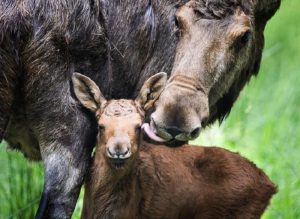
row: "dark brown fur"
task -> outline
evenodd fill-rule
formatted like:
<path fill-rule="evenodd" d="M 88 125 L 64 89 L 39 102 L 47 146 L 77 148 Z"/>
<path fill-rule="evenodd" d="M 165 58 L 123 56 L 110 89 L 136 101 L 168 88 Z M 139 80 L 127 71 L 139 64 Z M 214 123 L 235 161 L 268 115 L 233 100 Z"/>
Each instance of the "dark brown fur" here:
<path fill-rule="evenodd" d="M 104 66 L 106 59 L 106 43 L 100 17 L 99 4 L 86 1 L 75 0 L 67 1 L 48 1 L 44 0 L 28 1 L 21 1 L 1 0 L 0 6 L 0 142 L 3 138 L 9 143 L 11 147 L 22 151 L 27 158 L 34 160 L 43 160 L 45 172 L 45 184 L 39 210 L 36 218 L 70 218 L 76 203 L 85 172 L 89 163 L 91 150 L 95 140 L 96 126 L 85 111 L 77 106 L 71 90 L 70 78 L 74 70 L 82 70 L 94 76 L 94 80 L 105 82 L 100 66 Z"/>

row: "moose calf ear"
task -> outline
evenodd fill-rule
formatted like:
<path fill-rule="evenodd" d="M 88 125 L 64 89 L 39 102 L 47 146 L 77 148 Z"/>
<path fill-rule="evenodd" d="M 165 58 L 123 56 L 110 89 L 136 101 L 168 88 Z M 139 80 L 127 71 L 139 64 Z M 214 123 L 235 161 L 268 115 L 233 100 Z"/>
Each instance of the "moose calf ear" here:
<path fill-rule="evenodd" d="M 83 106 L 89 109 L 94 112 L 99 108 L 100 108 L 102 104 L 106 101 L 99 88 L 94 81 L 90 79 L 90 78 L 79 73 L 74 72 L 72 79 L 75 94 L 77 98 L 81 103 Z"/>
<path fill-rule="evenodd" d="M 147 80 L 145 82 L 141 89 L 139 94 L 137 98 L 136 97 L 136 102 L 145 110 L 147 110 L 152 107 L 152 106 L 156 100 L 157 100 L 165 86 L 167 81 L 167 74 L 163 72 L 161 72 L 152 76 Z"/>

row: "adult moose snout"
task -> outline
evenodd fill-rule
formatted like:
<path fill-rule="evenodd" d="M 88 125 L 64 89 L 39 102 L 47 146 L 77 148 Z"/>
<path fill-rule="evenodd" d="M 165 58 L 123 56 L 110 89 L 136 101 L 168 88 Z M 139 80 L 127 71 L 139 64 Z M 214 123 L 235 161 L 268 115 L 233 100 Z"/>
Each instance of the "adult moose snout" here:
<path fill-rule="evenodd" d="M 153 114 L 151 118 L 150 126 L 151 124 L 151 130 L 161 137 L 166 141 L 170 141 L 175 140 L 184 142 L 195 139 L 199 136 L 201 128 L 201 123 L 198 118 L 198 117 L 195 118 L 194 123 L 192 126 L 184 127 L 181 122 L 180 126 L 176 120 L 179 117 L 175 117 L 175 121 L 169 122 L 170 125 L 168 126 L 161 125 L 157 124 L 155 118 L 155 114 Z"/>
<path fill-rule="evenodd" d="M 149 129 L 145 131 L 152 140 L 157 141 L 156 139 L 160 138 L 172 145 L 178 145 L 177 143 L 185 142 L 193 140 L 199 136 L 202 127 L 205 126 L 205 123 L 209 115 L 208 99 L 204 92 L 195 89 L 190 85 L 191 89 L 185 89 L 187 83 L 174 81 L 169 82 L 167 86 L 156 103 L 156 110 L 151 114 L 150 127 Z"/>
<path fill-rule="evenodd" d="M 187 133 L 175 127 L 167 127 L 166 130 L 171 136 L 172 134 L 173 139 L 175 139 L 179 141 L 188 141 L 194 139 L 199 135 L 200 131 L 200 127 L 195 128 L 193 131 Z"/>

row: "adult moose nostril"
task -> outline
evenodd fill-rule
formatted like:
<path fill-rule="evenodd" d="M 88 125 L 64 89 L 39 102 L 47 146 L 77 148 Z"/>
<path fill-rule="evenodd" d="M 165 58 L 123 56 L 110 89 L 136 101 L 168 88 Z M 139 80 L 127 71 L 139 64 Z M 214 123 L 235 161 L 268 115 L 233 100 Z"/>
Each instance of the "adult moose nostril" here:
<path fill-rule="evenodd" d="M 165 129 L 167 130 L 166 131 L 171 135 L 174 137 L 184 132 L 179 129 L 175 127 L 169 127 Z"/>
<path fill-rule="evenodd" d="M 191 138 L 194 139 L 198 137 L 200 133 L 201 128 L 199 127 L 195 128 L 190 134 Z"/>

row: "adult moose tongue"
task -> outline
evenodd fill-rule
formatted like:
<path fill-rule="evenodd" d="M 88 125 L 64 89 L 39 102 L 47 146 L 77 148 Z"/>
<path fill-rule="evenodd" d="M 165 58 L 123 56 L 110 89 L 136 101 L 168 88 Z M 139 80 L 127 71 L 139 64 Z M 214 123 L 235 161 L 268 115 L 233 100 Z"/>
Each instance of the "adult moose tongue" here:
<path fill-rule="evenodd" d="M 142 129 L 148 136 L 148 137 L 157 142 L 165 142 L 168 141 L 158 136 L 154 133 L 150 127 L 149 123 L 145 123 L 142 125 Z"/>

